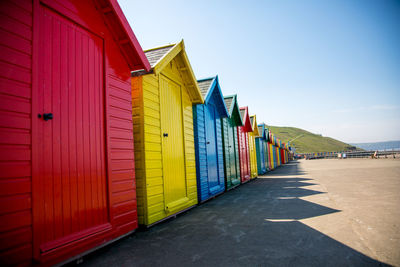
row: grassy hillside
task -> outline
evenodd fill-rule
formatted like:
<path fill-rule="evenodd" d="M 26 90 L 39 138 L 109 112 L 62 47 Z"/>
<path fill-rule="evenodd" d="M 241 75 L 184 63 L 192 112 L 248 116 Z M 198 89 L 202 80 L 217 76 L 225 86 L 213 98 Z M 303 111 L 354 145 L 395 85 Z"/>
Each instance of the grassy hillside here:
<path fill-rule="evenodd" d="M 324 137 L 320 135 L 309 132 L 298 128 L 290 127 L 284 127 L 268 126 L 272 133 L 284 142 L 286 143 L 290 140 L 294 140 L 291 142 L 294 144 L 297 153 L 327 152 L 332 152 L 350 150 L 348 149 L 353 146 L 342 142 L 329 137 Z"/>

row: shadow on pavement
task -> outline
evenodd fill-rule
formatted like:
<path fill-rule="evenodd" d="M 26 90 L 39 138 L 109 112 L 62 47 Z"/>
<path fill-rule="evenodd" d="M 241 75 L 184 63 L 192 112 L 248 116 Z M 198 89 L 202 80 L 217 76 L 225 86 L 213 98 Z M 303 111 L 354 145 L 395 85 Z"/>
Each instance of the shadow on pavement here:
<path fill-rule="evenodd" d="M 297 163 L 291 163 L 274 171 L 273 177 L 268 174 L 195 208 L 174 219 L 155 226 L 145 231 L 138 232 L 130 236 L 85 257 L 83 265 L 92 266 L 251 266 L 343 266 L 384 266 L 385 264 L 375 260 L 311 228 L 297 220 L 339 212 L 340 211 L 300 199 L 301 197 L 325 193 L 308 189 L 302 187 L 312 184 L 312 179 L 296 177 L 305 173 L 298 169 Z"/>

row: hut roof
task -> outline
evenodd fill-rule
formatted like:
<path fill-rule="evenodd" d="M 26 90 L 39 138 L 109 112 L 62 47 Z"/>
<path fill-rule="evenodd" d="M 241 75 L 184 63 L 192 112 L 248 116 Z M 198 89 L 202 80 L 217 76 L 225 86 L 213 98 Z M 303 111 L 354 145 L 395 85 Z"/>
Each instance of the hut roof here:
<path fill-rule="evenodd" d="M 149 61 L 151 65 L 151 69 L 150 72 L 157 74 L 161 72 L 173 59 L 177 58 L 179 65 L 179 69 L 182 73 L 182 77 L 183 79 L 191 99 L 194 104 L 203 104 L 204 100 L 193 71 L 187 56 L 185 49 L 184 41 L 182 39 L 179 43 L 175 44 L 171 44 L 160 47 L 155 48 L 146 50 L 144 52 Z M 145 74 L 149 74 L 148 73 L 140 73 L 132 74 L 133 76 L 137 76 Z"/>
<path fill-rule="evenodd" d="M 117 44 L 120 48 L 129 66 L 132 71 L 142 70 L 149 71 L 150 69 L 150 65 L 136 37 L 125 16 L 116 0 L 107 0 L 102 2 L 102 6 L 98 10 L 102 13 L 107 26 L 110 28 L 110 31 L 116 40 L 118 40 Z"/>
<path fill-rule="evenodd" d="M 243 123 L 244 131 L 248 132 L 252 132 L 253 131 L 252 126 L 250 120 L 250 118 L 248 114 L 248 107 L 246 106 L 247 107 L 242 107 L 240 108 L 240 112 Z"/>
<path fill-rule="evenodd" d="M 259 133 L 256 119 L 256 115 L 252 115 L 251 117 L 250 115 L 250 120 L 251 126 L 255 136 L 259 136 Z"/>
<path fill-rule="evenodd" d="M 219 83 L 218 75 L 216 76 L 199 80 L 198 79 L 198 83 L 202 96 L 204 99 L 205 104 L 208 104 L 212 96 L 214 96 L 215 102 L 215 104 L 219 112 L 221 117 L 228 117 L 229 115 L 227 107 L 226 107 L 224 99 Z"/>
<path fill-rule="evenodd" d="M 240 113 L 239 105 L 237 99 L 237 94 L 233 95 L 224 96 L 224 100 L 229 113 L 229 117 L 234 119 L 235 121 L 236 126 L 243 126 L 244 123 L 243 122 L 242 117 Z"/>

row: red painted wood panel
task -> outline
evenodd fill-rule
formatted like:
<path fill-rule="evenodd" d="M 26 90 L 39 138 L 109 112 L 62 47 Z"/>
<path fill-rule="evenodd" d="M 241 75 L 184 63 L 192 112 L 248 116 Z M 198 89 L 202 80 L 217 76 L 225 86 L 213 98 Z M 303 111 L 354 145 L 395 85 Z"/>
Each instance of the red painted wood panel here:
<path fill-rule="evenodd" d="M 26 210 L 30 210 L 31 206 L 31 199 L 30 194 L 20 194 L 22 195 L 17 195 L 4 197 L 0 197 L 0 214 L 3 214 L 16 212 Z M 9 203 L 14 203 L 10 206 Z"/>
<path fill-rule="evenodd" d="M 30 162 L 22 161 L 0 161 L 0 179 L 7 178 L 13 178 L 30 177 L 31 173 L 31 166 Z"/>
<path fill-rule="evenodd" d="M 44 181 L 34 194 L 43 194 L 43 200 L 37 209 L 42 209 L 42 224 L 46 229 L 41 237 L 40 245 L 41 249 L 52 249 L 52 245 L 63 246 L 62 241 L 69 242 L 75 241 L 69 235 L 82 238 L 78 231 L 87 231 L 81 234 L 92 234 L 87 229 L 106 223 L 107 205 L 103 200 L 106 194 L 104 165 L 105 157 L 104 153 L 97 153 L 101 148 L 100 144 L 105 142 L 102 138 L 104 129 L 101 118 L 103 114 L 103 105 L 99 96 L 103 91 L 103 40 L 46 8 L 41 6 L 41 24 L 43 28 L 40 37 L 41 44 L 40 56 L 41 68 L 39 81 L 39 113 L 53 113 L 53 119 L 48 121 L 35 117 L 41 130 L 39 137 L 40 142 L 39 159 L 43 163 L 39 179 Z M 77 169 L 77 155 L 79 155 L 80 165 Z M 71 119 L 71 112 L 75 116 Z M 71 43 L 76 45 L 71 48 Z"/>
<path fill-rule="evenodd" d="M 15 247 L 13 247 L 9 250 L 1 251 L 0 253 L 0 257 L 2 261 L 3 266 L 27 266 L 31 265 L 32 251 L 32 247 L 30 243 Z"/>
<path fill-rule="evenodd" d="M 1 179 L 0 182 L 0 195 L 4 197 L 5 196 L 11 196 L 17 194 L 30 193 L 31 191 L 31 184 L 30 177 L 28 178 L 23 178 L 15 179 L 17 178 L 7 179 Z"/>
<path fill-rule="evenodd" d="M 31 12 L 26 9 L 25 9 L 18 5 L 13 1 L 11 2 L 5 1 L 1 1 L 0 4 L 0 9 L 2 13 L 6 15 L 9 14 L 13 14 L 13 19 L 17 20 L 26 25 L 30 26 L 32 25 L 32 21 Z"/>
<path fill-rule="evenodd" d="M 247 181 L 250 180 L 250 164 L 249 159 L 248 142 L 248 138 L 243 126 L 239 126 L 238 129 L 238 137 L 239 153 L 240 167 L 240 171 L 241 181 L 242 183 Z"/>
<path fill-rule="evenodd" d="M 30 210 L 25 210 L 23 211 L 19 211 L 17 212 L 0 215 L 0 232 L 4 232 L 12 230 L 31 225 L 32 221 L 31 213 Z"/>
<path fill-rule="evenodd" d="M 31 25 L 29 25 L 25 24 L 18 19 L 18 15 L 17 14 L 9 13 L 7 15 L 7 13 L 3 11 L 1 12 L 0 13 L 0 22 L 2 29 L 12 33 L 27 40 L 32 40 L 32 32 Z M 11 1 L 6 1 L 8 2 L 1 1 L 5 5 L 9 5 Z"/>
<path fill-rule="evenodd" d="M 32 235 L 31 228 L 29 227 L 22 227 L 24 228 L 19 228 L 15 230 L 11 231 L 4 232 L 0 234 L 0 251 L 2 251 L 6 250 L 11 247 L 15 247 L 26 244 L 30 244 L 32 241 Z"/>
<path fill-rule="evenodd" d="M 130 71 L 128 62 L 115 42 L 96 2 L 76 0 L 57 0 L 45 1 L 48 7 L 57 9 L 49 12 L 47 21 L 39 20 L 42 7 L 39 0 L 2 0 L 0 4 L 0 47 L 3 52 L 0 57 L 0 148 L 2 152 L 0 156 L 0 262 L 8 264 L 30 264 L 33 256 L 41 262 L 56 263 L 131 231 L 137 227 L 136 201 L 131 110 Z M 37 113 L 53 112 L 54 119 L 45 123 L 37 117 Z M 62 249 L 40 253 L 39 246 L 45 250 L 67 243 Z M 91 231 L 98 231 L 96 235 L 84 237 Z M 78 242 L 72 242 L 78 237 L 83 239 Z"/>
<path fill-rule="evenodd" d="M 31 95 L 31 91 L 30 84 L 23 83 L 19 81 L 16 81 L 1 77 L 0 78 L 0 93 L 4 95 L 8 95 L 19 96 L 17 97 L 23 98 L 30 99 Z"/>

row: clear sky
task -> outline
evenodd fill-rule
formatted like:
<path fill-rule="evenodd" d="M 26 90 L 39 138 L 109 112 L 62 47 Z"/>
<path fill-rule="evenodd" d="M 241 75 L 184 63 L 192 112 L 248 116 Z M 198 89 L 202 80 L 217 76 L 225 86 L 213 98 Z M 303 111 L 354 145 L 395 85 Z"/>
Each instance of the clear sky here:
<path fill-rule="evenodd" d="M 400 1 L 378 0 L 325 0 L 290 0 L 276 1 L 208 0 L 192 1 L 188 0 L 148 1 L 118 0 L 143 49 L 151 48 L 184 40 L 188 56 L 197 79 L 218 75 L 222 90 L 225 95 L 237 93 L 240 106 L 248 105 L 251 114 L 256 114 L 258 121 L 277 126 L 290 126 L 297 127 L 347 142 L 367 142 L 400 140 Z"/>

